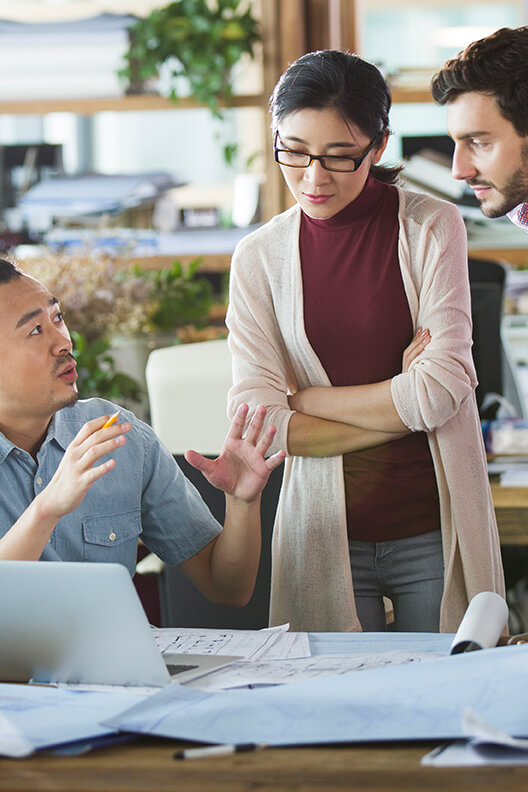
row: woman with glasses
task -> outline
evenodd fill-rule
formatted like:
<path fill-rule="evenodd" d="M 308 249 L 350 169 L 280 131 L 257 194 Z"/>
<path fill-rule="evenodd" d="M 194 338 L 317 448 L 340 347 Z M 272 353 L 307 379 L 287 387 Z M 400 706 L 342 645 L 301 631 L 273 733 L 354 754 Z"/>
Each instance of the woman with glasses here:
<path fill-rule="evenodd" d="M 474 391 L 477 382 L 471 355 L 471 321 L 465 229 L 457 207 L 425 195 L 406 191 L 396 184 L 400 170 L 379 165 L 389 137 L 390 91 L 377 68 L 354 55 L 332 49 L 303 55 L 284 72 L 270 98 L 275 159 L 297 204 L 245 238 L 238 245 L 232 261 L 228 323 L 234 382 L 229 398 L 231 413 L 241 403 L 268 406 L 268 420 L 277 427 L 275 446 L 289 450 L 274 529 L 271 610 L 271 624 L 288 622 L 294 631 L 385 630 L 385 598 L 392 600 L 395 631 L 455 631 L 471 597 L 483 589 L 505 594 L 498 536 Z"/>

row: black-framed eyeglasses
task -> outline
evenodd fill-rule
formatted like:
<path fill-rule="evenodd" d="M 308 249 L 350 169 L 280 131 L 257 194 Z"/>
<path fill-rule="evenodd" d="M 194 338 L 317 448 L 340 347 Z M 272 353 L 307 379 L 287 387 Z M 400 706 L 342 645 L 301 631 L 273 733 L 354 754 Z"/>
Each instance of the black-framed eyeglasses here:
<path fill-rule="evenodd" d="M 273 148 L 275 161 L 279 164 L 296 168 L 306 168 L 310 166 L 314 160 L 319 161 L 322 167 L 328 171 L 339 172 L 353 172 L 357 170 L 376 143 L 377 136 L 371 141 L 368 147 L 362 155 L 358 157 L 327 155 L 312 155 L 308 153 L 287 149 L 277 148 L 277 142 L 279 138 L 278 130 L 275 134 L 274 144 Z"/>

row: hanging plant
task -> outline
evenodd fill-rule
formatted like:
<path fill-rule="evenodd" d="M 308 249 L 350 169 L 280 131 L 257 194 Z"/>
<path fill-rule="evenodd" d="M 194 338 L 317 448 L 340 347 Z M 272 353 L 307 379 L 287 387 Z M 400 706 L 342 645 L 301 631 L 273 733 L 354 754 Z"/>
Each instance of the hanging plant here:
<path fill-rule="evenodd" d="M 156 77 L 161 66 L 169 61 L 171 65 L 170 96 L 173 101 L 178 101 L 178 82 L 180 77 L 185 77 L 196 100 L 208 107 L 216 118 L 222 118 L 221 105 L 230 103 L 232 95 L 231 73 L 233 67 L 245 53 L 254 58 L 253 46 L 261 39 L 257 20 L 253 17 L 248 0 L 175 0 L 166 6 L 152 11 L 149 16 L 138 21 L 130 30 L 130 45 L 125 57 L 127 64 L 119 74 L 127 79 L 130 85 Z"/>

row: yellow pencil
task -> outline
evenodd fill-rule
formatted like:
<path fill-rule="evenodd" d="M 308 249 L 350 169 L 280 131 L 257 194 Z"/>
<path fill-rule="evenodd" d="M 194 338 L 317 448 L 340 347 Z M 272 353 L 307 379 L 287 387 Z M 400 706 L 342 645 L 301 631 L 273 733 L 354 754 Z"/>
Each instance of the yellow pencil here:
<path fill-rule="evenodd" d="M 102 429 L 108 428 L 109 427 L 116 422 L 120 414 L 120 411 L 117 411 L 117 412 L 110 416 L 109 418 L 102 427 Z"/>

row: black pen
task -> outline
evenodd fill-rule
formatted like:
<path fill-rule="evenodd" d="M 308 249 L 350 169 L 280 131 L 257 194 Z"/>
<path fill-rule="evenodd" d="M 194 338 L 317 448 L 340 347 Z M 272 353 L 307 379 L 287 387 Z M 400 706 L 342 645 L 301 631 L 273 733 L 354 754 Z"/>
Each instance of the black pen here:
<path fill-rule="evenodd" d="M 205 757 L 225 755 L 241 752 L 253 751 L 267 746 L 263 743 L 242 743 L 240 744 L 224 744 L 214 745 L 198 748 L 183 749 L 174 753 L 173 758 L 178 759 L 207 758 Z"/>

